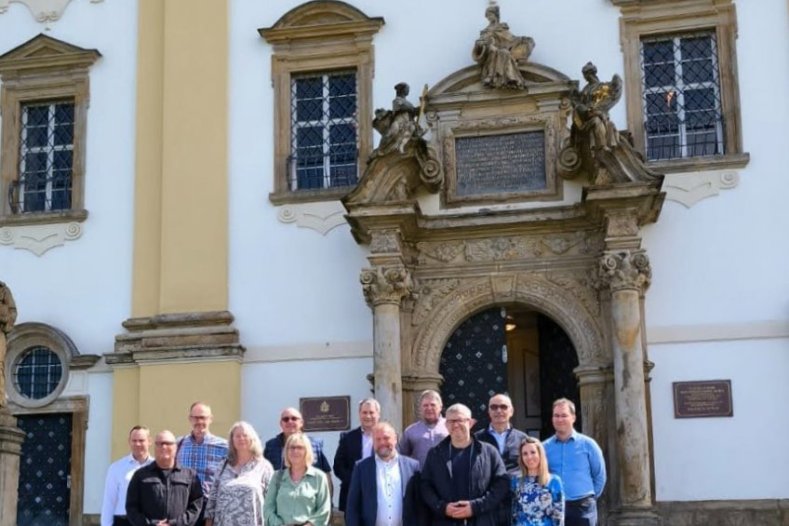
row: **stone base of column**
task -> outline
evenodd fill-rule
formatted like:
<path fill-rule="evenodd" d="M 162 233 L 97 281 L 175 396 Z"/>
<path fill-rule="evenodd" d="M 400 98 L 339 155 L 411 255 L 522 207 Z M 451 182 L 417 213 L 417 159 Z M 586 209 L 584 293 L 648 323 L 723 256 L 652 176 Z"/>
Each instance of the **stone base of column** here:
<path fill-rule="evenodd" d="M 21 449 L 25 434 L 16 425 L 16 419 L 4 407 L 0 412 L 0 526 L 16 526 L 19 472 Z"/>
<path fill-rule="evenodd" d="M 651 508 L 642 508 L 632 509 L 624 508 L 612 513 L 609 517 L 609 524 L 615 526 L 662 526 L 662 520 L 660 516 Z"/>

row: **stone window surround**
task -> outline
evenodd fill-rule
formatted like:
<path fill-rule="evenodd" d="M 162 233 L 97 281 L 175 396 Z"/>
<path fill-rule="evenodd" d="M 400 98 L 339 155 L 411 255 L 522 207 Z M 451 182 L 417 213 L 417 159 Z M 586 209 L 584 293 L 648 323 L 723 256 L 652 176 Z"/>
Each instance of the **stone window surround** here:
<path fill-rule="evenodd" d="M 610 0 L 621 9 L 620 28 L 620 41 L 624 57 L 625 89 L 628 128 L 631 132 L 637 149 L 645 152 L 641 58 L 640 42 L 643 37 L 691 32 L 701 30 L 714 30 L 716 34 L 720 75 L 721 103 L 725 128 L 724 139 L 725 155 L 694 157 L 648 162 L 649 167 L 663 173 L 686 172 L 732 168 L 743 168 L 749 162 L 749 155 L 743 151 L 736 55 L 737 24 L 735 7 L 731 0 L 692 0 L 681 2 L 670 0 Z"/>
<path fill-rule="evenodd" d="M 374 72 L 374 58 L 373 37 L 384 23 L 381 17 L 368 17 L 357 9 L 345 3 L 327 0 L 311 2 L 295 8 L 284 15 L 271 27 L 258 29 L 259 34 L 273 47 L 271 63 L 272 84 L 274 89 L 274 123 L 275 137 L 273 167 L 274 173 L 274 190 L 269 196 L 270 201 L 276 205 L 302 202 L 335 200 L 348 192 L 348 187 L 293 191 L 288 190 L 287 159 L 291 152 L 291 78 L 294 74 L 320 72 L 345 69 L 355 69 L 357 77 L 358 133 L 359 149 L 358 167 L 363 168 L 372 149 L 372 80 Z"/>
<path fill-rule="evenodd" d="M 0 113 L 2 117 L 2 156 L 0 163 L 0 226 L 63 223 L 86 220 L 87 215 L 84 200 L 85 153 L 87 110 L 89 103 L 89 67 L 101 56 L 98 51 L 80 48 L 44 35 L 40 35 L 0 57 Z M 70 210 L 63 210 L 15 215 L 11 212 L 7 197 L 9 184 L 18 179 L 20 128 L 19 113 L 23 104 L 54 99 L 73 99 L 75 106 L 74 139 L 72 173 L 72 206 Z"/>

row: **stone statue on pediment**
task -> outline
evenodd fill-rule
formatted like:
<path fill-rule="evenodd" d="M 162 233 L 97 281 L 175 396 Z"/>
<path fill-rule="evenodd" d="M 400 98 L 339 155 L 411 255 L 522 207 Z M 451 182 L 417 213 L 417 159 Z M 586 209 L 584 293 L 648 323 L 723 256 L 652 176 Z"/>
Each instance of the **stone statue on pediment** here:
<path fill-rule="evenodd" d="M 7 342 L 6 335 L 13 329 L 17 315 L 17 309 L 13 297 L 9 288 L 0 280 L 0 410 L 6 406 L 5 375 L 5 360 L 7 348 Z"/>
<path fill-rule="evenodd" d="M 397 151 L 401 154 L 405 152 L 405 147 L 412 138 L 421 137 L 421 130 L 418 123 L 419 110 L 406 99 L 410 91 L 409 85 L 403 81 L 395 85 L 396 96 L 392 104 L 392 110 L 379 109 L 375 110 L 375 117 L 373 121 L 373 127 L 383 136 L 377 148 L 371 153 L 371 159 Z"/>
<path fill-rule="evenodd" d="M 499 6 L 492 2 L 485 11 L 485 16 L 489 22 L 488 26 L 481 31 L 472 51 L 472 57 L 481 67 L 481 80 L 484 85 L 491 88 L 526 89 L 526 83 L 517 63 L 527 61 L 535 45 L 534 40 L 530 37 L 515 36 L 510 32 L 508 24 L 500 22 L 500 13 Z"/>
<path fill-rule="evenodd" d="M 622 78 L 615 74 L 610 82 L 601 82 L 597 75 L 597 68 L 592 62 L 588 62 L 582 69 L 582 73 L 587 83 L 581 91 L 573 94 L 574 113 L 573 118 L 573 134 L 583 135 L 576 140 L 587 140 L 591 148 L 596 149 L 609 150 L 618 145 L 618 131 L 609 116 L 609 110 L 620 100 L 622 92 Z"/>

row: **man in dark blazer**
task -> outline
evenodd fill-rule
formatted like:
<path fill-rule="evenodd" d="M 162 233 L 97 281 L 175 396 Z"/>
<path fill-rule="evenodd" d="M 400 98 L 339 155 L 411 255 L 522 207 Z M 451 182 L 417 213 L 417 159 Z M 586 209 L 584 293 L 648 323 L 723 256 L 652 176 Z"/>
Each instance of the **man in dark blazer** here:
<path fill-rule="evenodd" d="M 418 491 L 420 466 L 418 461 L 397 453 L 397 434 L 391 425 L 384 422 L 375 426 L 373 434 L 374 438 L 375 455 L 359 461 L 353 469 L 345 514 L 345 526 L 374 526 L 378 523 L 393 524 L 404 526 L 416 526 L 424 523 L 418 512 Z"/>
<path fill-rule="evenodd" d="M 341 434 L 333 465 L 334 471 L 341 483 L 339 499 L 339 510 L 345 511 L 347 497 L 350 485 L 352 472 L 357 461 L 372 455 L 374 451 L 373 442 L 373 429 L 378 423 L 380 416 L 380 405 L 374 398 L 365 398 L 359 404 L 359 415 L 360 427 Z"/>

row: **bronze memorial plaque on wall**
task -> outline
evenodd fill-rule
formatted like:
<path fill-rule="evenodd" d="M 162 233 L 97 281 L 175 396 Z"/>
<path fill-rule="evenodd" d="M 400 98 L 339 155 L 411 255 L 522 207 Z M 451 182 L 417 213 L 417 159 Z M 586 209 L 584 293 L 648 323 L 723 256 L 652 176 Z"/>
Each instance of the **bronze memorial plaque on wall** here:
<path fill-rule="evenodd" d="M 675 418 L 724 417 L 733 417 L 733 406 L 730 380 L 711 380 L 708 381 L 673 382 L 673 393 Z"/>
<path fill-rule="evenodd" d="M 346 430 L 350 429 L 350 396 L 333 396 L 329 397 L 323 397 L 299 398 L 300 409 L 304 420 L 304 431 L 331 431 Z"/>
<path fill-rule="evenodd" d="M 545 163 L 545 132 L 541 130 L 504 134 L 455 138 L 455 148 L 457 179 L 455 194 L 459 197 L 469 197 L 498 194 L 517 193 L 545 190 L 547 186 Z"/>

